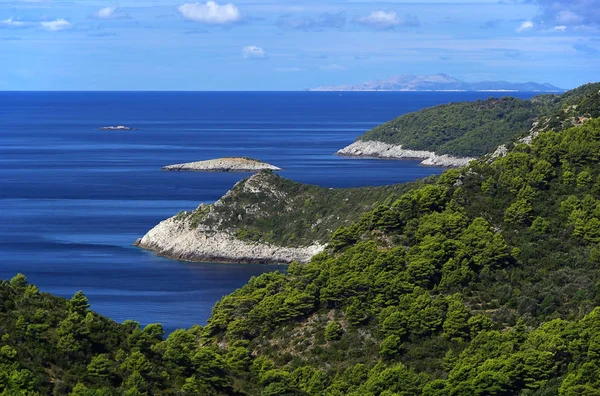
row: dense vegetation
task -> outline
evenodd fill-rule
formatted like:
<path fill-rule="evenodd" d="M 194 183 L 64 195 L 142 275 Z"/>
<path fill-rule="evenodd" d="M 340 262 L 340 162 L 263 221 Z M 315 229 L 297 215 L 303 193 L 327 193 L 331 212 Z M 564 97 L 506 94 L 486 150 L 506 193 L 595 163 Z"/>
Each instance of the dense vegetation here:
<path fill-rule="evenodd" d="M 521 100 L 510 97 L 494 98 L 472 102 L 450 103 L 406 114 L 375 128 L 361 136 L 358 140 L 375 140 L 412 149 L 433 151 L 439 154 L 447 154 L 465 157 L 479 157 L 495 150 L 498 146 L 523 136 L 529 132 L 537 120 L 538 130 L 564 128 L 578 123 L 578 117 L 597 117 L 600 110 L 598 99 L 600 84 L 589 84 L 561 95 L 540 95 L 528 100 Z"/>
<path fill-rule="evenodd" d="M 128 321 L 118 324 L 91 311 L 84 295 L 80 291 L 69 301 L 40 292 L 34 285 L 27 285 L 24 275 L 18 275 L 9 282 L 3 281 L 0 286 L 0 395 L 63 395 L 92 396 L 165 394 L 190 395 L 231 394 L 231 384 L 225 375 L 226 354 L 212 346 L 200 347 L 200 328 L 176 331 L 165 341 L 162 326 L 154 323 L 141 329 L 139 323 Z"/>
<path fill-rule="evenodd" d="M 134 321 L 117 324 L 90 311 L 85 297 L 79 292 L 69 301 L 41 293 L 21 276 L 0 284 L 0 394 L 145 395 L 323 395 L 327 396 L 464 395 L 600 395 L 600 118 L 563 130 L 542 132 L 530 145 L 518 144 L 504 157 L 474 162 L 467 168 L 450 170 L 434 180 L 416 185 L 388 199 L 331 235 L 329 250 L 314 257 L 308 265 L 291 264 L 288 274 L 270 273 L 256 277 L 217 304 L 207 326 L 175 331 L 164 341 L 160 324 L 141 328 Z"/>
<path fill-rule="evenodd" d="M 193 211 L 179 213 L 178 219 L 189 219 L 192 227 L 202 226 L 220 230 L 232 230 L 238 238 L 244 240 L 271 243 L 286 246 L 306 246 L 317 242 L 326 243 L 331 233 L 341 226 L 350 224 L 358 219 L 362 213 L 369 211 L 378 203 L 391 202 L 414 185 L 431 182 L 427 180 L 411 184 L 343 189 L 333 189 L 300 183 L 285 179 L 270 171 L 263 171 L 247 179 L 241 181 L 214 205 L 202 205 Z"/>

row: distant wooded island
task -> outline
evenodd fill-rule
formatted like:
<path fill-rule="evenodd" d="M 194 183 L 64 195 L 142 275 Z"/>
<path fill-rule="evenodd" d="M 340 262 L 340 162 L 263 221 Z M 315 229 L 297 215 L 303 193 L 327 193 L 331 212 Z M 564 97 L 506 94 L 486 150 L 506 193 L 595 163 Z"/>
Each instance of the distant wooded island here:
<path fill-rule="evenodd" d="M 503 92 L 565 92 L 566 90 L 547 83 L 528 82 L 522 83 L 514 83 L 503 81 L 465 82 L 445 74 L 425 75 L 421 76 L 404 74 L 381 80 L 375 80 L 357 84 L 353 84 L 333 86 L 325 86 L 308 89 L 308 91 L 480 91 Z"/>

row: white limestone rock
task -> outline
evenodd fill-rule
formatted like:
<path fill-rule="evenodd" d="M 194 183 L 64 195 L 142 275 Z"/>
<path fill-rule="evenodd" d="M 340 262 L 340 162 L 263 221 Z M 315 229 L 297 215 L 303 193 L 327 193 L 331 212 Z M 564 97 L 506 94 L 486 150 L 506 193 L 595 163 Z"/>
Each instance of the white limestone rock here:
<path fill-rule="evenodd" d="M 238 239 L 229 232 L 206 230 L 199 228 L 192 228 L 187 221 L 176 220 L 174 216 L 161 222 L 135 243 L 139 247 L 155 251 L 160 255 L 182 261 L 203 262 L 248 263 L 287 264 L 296 261 L 303 263 L 308 262 L 312 256 L 324 250 L 325 246 L 317 243 L 307 247 L 284 247 L 270 244 L 246 242 Z"/>
<path fill-rule="evenodd" d="M 163 167 L 162 169 L 168 171 L 190 171 L 225 172 L 257 172 L 263 170 L 281 171 L 282 169 L 276 166 L 260 161 L 254 159 L 238 157 L 231 157 L 229 158 L 222 158 L 188 163 L 176 164 Z"/>
<path fill-rule="evenodd" d="M 439 155 L 431 151 L 403 149 L 401 145 L 393 145 L 377 141 L 363 141 L 359 140 L 340 150 L 335 154 L 347 156 L 369 157 L 395 159 L 422 159 L 421 165 L 428 166 L 453 167 L 464 166 L 476 158 L 469 157 L 455 157 L 448 155 Z"/>

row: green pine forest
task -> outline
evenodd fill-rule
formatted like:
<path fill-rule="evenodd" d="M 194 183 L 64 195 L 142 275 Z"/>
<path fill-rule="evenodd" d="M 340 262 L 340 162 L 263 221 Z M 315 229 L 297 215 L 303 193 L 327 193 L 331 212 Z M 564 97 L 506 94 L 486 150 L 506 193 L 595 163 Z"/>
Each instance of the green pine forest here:
<path fill-rule="evenodd" d="M 549 108 L 544 119 L 548 127 L 529 144 L 514 144 L 506 156 L 473 161 L 468 167 L 452 169 L 425 183 L 415 183 L 331 234 L 327 251 L 315 256 L 308 265 L 291 264 L 287 274 L 272 272 L 251 279 L 244 287 L 220 299 L 206 325 L 176 331 L 165 338 L 159 323 L 142 327 L 135 322 L 116 323 L 91 311 L 85 295 L 79 291 L 69 301 L 41 292 L 21 274 L 0 284 L 0 395 L 285 395 L 428 396 L 457 395 L 600 396 L 600 114 L 600 83 L 580 87 L 576 103 L 560 109 Z M 586 120 L 571 127 L 570 111 L 579 111 Z"/>

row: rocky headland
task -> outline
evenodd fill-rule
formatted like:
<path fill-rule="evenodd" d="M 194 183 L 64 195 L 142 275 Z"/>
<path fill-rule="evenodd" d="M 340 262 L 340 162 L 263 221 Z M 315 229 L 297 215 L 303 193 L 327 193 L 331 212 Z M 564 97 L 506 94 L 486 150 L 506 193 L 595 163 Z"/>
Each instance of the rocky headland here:
<path fill-rule="evenodd" d="M 202 262 L 265 263 L 289 263 L 293 261 L 305 263 L 314 255 L 324 250 L 333 232 L 341 227 L 350 225 L 366 212 L 390 196 L 398 196 L 411 187 L 410 183 L 390 186 L 336 189 L 295 182 L 281 177 L 272 171 L 261 171 L 237 183 L 223 196 L 213 204 L 201 204 L 193 211 L 183 211 L 157 225 L 134 243 L 140 247 L 152 250 L 161 255 L 178 260 Z"/>
<path fill-rule="evenodd" d="M 451 167 L 455 167 L 467 165 L 471 161 L 475 159 L 471 157 L 456 157 L 448 155 L 439 155 L 434 152 L 429 151 L 405 149 L 400 145 L 394 145 L 377 141 L 367 141 L 359 140 L 335 153 L 343 156 L 366 157 L 393 159 L 421 159 L 421 165 L 430 166 Z"/>
<path fill-rule="evenodd" d="M 231 157 L 227 158 L 223 158 L 201 161 L 171 165 L 161 168 L 166 171 L 183 171 L 216 172 L 256 172 L 264 170 L 278 171 L 283 170 L 278 167 L 255 159 L 239 157 Z"/>
<path fill-rule="evenodd" d="M 182 212 L 158 224 L 143 237 L 135 242 L 136 246 L 154 251 L 160 255 L 183 261 L 204 262 L 287 264 L 295 261 L 306 263 L 314 255 L 324 250 L 325 245 L 316 241 L 300 246 L 285 246 L 265 240 L 247 237 L 248 233 L 240 232 L 258 219 L 263 219 L 278 215 L 279 209 L 269 213 L 270 208 L 289 201 L 286 189 L 272 183 L 280 178 L 272 173 L 263 171 L 239 182 L 219 200 L 210 205 L 202 204 L 194 211 Z"/>

